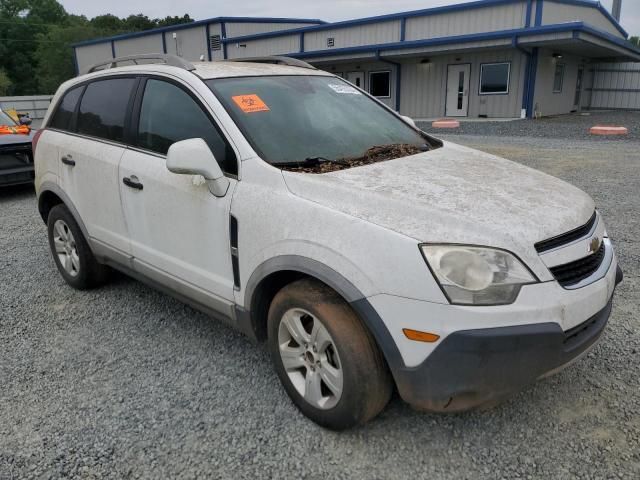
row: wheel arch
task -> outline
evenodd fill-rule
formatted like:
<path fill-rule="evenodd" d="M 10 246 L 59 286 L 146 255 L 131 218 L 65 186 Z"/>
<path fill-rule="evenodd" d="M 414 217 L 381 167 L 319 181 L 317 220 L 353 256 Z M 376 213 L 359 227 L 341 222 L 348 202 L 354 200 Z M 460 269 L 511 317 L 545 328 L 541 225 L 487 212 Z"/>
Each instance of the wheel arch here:
<path fill-rule="evenodd" d="M 397 368 L 404 366 L 399 350 L 389 331 L 381 318 L 363 294 L 345 277 L 326 265 L 310 258 L 294 255 L 287 255 L 273 258 L 266 261 L 256 268 L 246 284 L 244 296 L 245 302 L 245 310 L 240 309 L 239 315 L 244 318 L 244 323 L 251 324 L 245 330 L 250 330 L 256 340 L 262 341 L 266 339 L 268 309 L 274 296 L 283 288 L 290 283 L 302 278 L 312 278 L 326 285 L 340 295 L 354 310 L 374 338 L 392 372 Z"/>
<path fill-rule="evenodd" d="M 61 204 L 65 205 L 79 226 L 85 238 L 91 247 L 90 239 L 86 227 L 73 203 L 70 199 L 58 185 L 52 182 L 45 182 L 39 187 L 38 200 L 38 210 L 43 221 L 46 225 L 50 210 L 55 206 Z"/>

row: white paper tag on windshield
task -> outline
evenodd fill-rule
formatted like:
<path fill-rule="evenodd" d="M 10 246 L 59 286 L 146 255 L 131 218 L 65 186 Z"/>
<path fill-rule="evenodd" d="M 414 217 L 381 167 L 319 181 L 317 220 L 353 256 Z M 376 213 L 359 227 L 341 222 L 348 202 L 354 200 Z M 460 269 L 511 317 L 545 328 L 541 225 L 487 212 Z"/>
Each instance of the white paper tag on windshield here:
<path fill-rule="evenodd" d="M 361 92 L 360 92 L 355 88 L 349 85 L 343 84 L 329 84 L 328 86 L 332 89 L 337 93 L 342 94 L 348 94 L 361 95 Z"/>

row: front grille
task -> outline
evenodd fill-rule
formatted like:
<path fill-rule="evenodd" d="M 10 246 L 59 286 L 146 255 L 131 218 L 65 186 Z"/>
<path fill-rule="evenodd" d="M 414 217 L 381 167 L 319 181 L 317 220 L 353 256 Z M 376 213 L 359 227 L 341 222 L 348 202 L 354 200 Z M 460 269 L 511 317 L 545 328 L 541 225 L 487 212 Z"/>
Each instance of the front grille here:
<path fill-rule="evenodd" d="M 597 220 L 597 215 L 595 211 L 590 220 L 584 225 L 561 235 L 536 243 L 535 247 L 538 253 L 542 253 L 573 242 L 587 236 L 594 226 Z"/>
<path fill-rule="evenodd" d="M 598 251 L 588 256 L 570 263 L 550 268 L 551 272 L 557 281 L 564 287 L 568 287 L 577 284 L 595 273 L 602 263 L 605 256 L 605 244 L 603 241 Z"/>

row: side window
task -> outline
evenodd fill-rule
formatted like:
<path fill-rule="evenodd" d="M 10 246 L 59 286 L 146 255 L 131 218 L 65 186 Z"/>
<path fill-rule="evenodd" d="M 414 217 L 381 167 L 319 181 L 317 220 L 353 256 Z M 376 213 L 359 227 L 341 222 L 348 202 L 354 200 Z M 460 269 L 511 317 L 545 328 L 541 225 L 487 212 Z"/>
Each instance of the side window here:
<path fill-rule="evenodd" d="M 202 138 L 207 143 L 220 165 L 223 171 L 230 174 L 237 174 L 237 164 L 235 155 L 217 128 L 195 100 L 181 88 L 173 84 L 161 80 L 149 79 L 146 84 L 139 118 L 137 145 L 143 148 L 163 154 L 166 154 L 170 146 L 177 141 L 194 138 Z"/>
<path fill-rule="evenodd" d="M 126 115 L 132 90 L 136 80 L 132 78 L 111 78 L 111 79 L 95 81 L 87 86 L 81 101 L 77 123 L 77 129 L 79 133 L 114 141 L 120 142 L 124 141 Z"/>
<path fill-rule="evenodd" d="M 557 64 L 555 68 L 554 76 L 553 93 L 562 93 L 563 89 L 564 78 L 565 70 L 565 64 Z"/>
<path fill-rule="evenodd" d="M 77 87 L 66 92 L 53 115 L 49 125 L 50 127 L 62 130 L 70 130 L 72 119 L 78 103 L 83 87 Z"/>

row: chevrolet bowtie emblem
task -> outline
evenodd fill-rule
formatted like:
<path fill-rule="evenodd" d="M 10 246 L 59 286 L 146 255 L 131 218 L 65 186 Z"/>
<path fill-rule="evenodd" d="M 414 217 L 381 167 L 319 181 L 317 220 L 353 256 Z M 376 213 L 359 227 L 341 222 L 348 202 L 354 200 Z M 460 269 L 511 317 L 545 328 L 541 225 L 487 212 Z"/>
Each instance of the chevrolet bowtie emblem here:
<path fill-rule="evenodd" d="M 594 237 L 590 242 L 588 253 L 591 254 L 595 253 L 599 250 L 601 245 L 601 241 L 598 237 Z"/>

